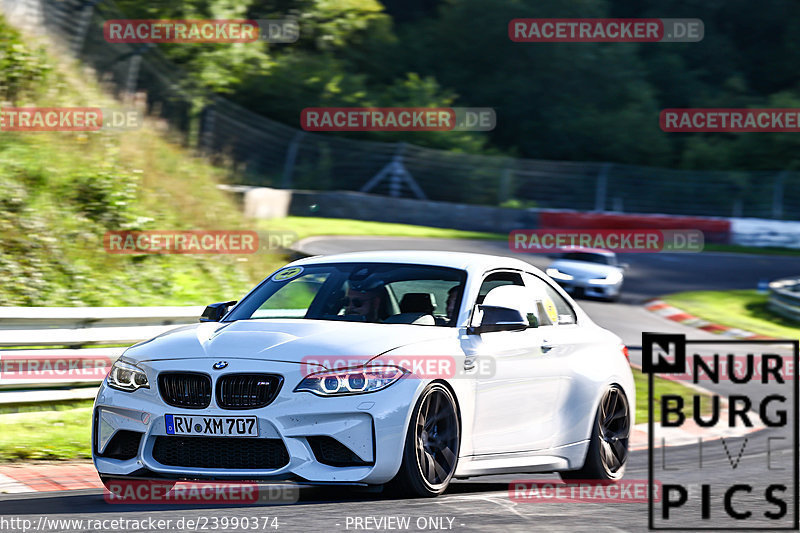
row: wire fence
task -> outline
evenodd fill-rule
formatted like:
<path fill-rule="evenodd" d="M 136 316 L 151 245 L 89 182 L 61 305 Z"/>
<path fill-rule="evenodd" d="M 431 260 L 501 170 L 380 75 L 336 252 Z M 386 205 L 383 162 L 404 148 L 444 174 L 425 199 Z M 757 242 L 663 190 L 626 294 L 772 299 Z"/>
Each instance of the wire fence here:
<path fill-rule="evenodd" d="M 425 148 L 411 144 L 363 141 L 307 132 L 268 119 L 198 87 L 181 69 L 167 60 L 153 44 L 110 44 L 103 38 L 103 21 L 126 18 L 110 0 L 0 0 L 3 12 L 14 23 L 52 38 L 113 86 L 121 98 L 144 92 L 149 114 L 162 118 L 185 136 L 185 142 L 210 156 L 216 163 L 234 165 L 238 184 L 300 189 L 365 191 L 380 194 L 473 204 L 663 214 L 800 219 L 800 172 L 685 171 L 607 163 L 546 161 L 495 156 L 479 156 Z"/>

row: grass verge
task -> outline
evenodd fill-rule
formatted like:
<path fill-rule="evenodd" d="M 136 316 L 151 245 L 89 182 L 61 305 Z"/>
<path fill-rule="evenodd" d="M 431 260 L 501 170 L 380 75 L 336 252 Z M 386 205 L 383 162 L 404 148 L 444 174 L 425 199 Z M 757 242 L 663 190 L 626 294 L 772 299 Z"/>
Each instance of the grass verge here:
<path fill-rule="evenodd" d="M 272 231 L 294 231 L 299 239 L 314 236 L 387 236 L 417 238 L 479 239 L 492 240 L 508 240 L 508 235 L 470 231 L 403 224 L 378 222 L 348 219 L 342 219 L 290 216 L 285 218 L 260 221 L 258 229 Z"/>
<path fill-rule="evenodd" d="M 676 395 L 682 397 L 684 401 L 683 411 L 688 420 L 693 415 L 693 396 L 698 392 L 678 382 L 657 377 L 654 380 L 654 421 L 660 422 L 661 412 L 661 398 L 666 395 Z M 642 373 L 639 368 L 632 368 L 636 390 L 636 416 L 635 420 L 637 424 L 648 423 L 648 382 L 647 375 Z M 703 395 L 700 402 L 701 414 L 709 413 L 711 408 L 710 395 Z"/>
<path fill-rule="evenodd" d="M 764 255 L 796 256 L 800 256 L 800 249 L 783 248 L 773 247 L 764 247 L 746 246 L 723 244 L 705 243 L 703 252 L 719 252 Z"/>
<path fill-rule="evenodd" d="M 733 290 L 729 291 L 699 291 L 685 292 L 668 295 L 660 299 L 688 313 L 703 319 L 726 326 L 747 330 L 761 335 L 779 338 L 794 339 L 800 338 L 800 323 L 789 320 L 773 313 L 767 309 L 768 294 L 759 294 L 756 290 Z"/>
<path fill-rule="evenodd" d="M 91 458 L 91 421 L 92 401 L 86 402 L 70 402 L 62 406 L 50 405 L 51 410 L 43 411 L 28 411 L 0 414 L 0 462 L 10 462 L 40 460 L 70 460 Z"/>

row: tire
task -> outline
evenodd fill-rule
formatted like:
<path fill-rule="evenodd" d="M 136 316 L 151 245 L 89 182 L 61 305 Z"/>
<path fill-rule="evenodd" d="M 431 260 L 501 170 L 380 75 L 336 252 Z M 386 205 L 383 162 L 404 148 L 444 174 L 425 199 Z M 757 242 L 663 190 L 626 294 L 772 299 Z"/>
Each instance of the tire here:
<path fill-rule="evenodd" d="M 581 469 L 559 472 L 563 480 L 595 480 L 615 482 L 623 477 L 627 460 L 630 432 L 630 405 L 622 389 L 616 385 L 612 385 L 605 393 L 601 399 L 593 425 L 588 449 L 584 464 Z"/>
<path fill-rule="evenodd" d="M 422 497 L 434 497 L 443 493 L 447 488 L 457 467 L 460 444 L 460 425 L 455 400 L 450 390 L 440 383 L 432 383 L 423 391 L 414 408 L 407 432 L 400 470 L 388 487 L 392 492 L 405 496 Z"/>

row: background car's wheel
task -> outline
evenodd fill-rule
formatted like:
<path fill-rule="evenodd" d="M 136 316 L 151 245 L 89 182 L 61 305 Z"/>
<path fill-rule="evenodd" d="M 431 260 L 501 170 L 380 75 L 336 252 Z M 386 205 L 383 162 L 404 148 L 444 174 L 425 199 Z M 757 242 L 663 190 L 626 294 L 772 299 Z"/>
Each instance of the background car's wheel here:
<path fill-rule="evenodd" d="M 431 497 L 437 496 L 445 491 L 456 469 L 460 443 L 460 427 L 454 398 L 448 388 L 439 383 L 433 383 L 421 394 L 412 414 L 406 438 L 401 467 L 389 488 L 404 495 Z"/>
<path fill-rule="evenodd" d="M 627 459 L 630 430 L 630 407 L 627 399 L 621 388 L 615 385 L 606 391 L 600 402 L 593 427 L 589 446 L 584 464 L 581 469 L 561 472 L 561 477 L 566 480 L 577 479 L 616 481 L 623 477 Z"/>

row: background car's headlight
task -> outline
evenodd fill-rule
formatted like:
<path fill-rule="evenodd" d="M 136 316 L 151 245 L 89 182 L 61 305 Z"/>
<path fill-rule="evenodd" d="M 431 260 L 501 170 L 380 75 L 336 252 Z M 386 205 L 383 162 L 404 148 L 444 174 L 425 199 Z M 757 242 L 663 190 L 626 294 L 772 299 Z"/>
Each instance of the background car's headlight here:
<path fill-rule="evenodd" d="M 573 276 L 562 272 L 555 268 L 547 268 L 545 273 L 553 279 L 569 281 L 573 279 Z"/>
<path fill-rule="evenodd" d="M 313 373 L 304 378 L 295 388 L 295 392 L 305 391 L 324 396 L 331 396 L 355 394 L 374 392 L 385 388 L 409 373 L 405 369 L 396 366 L 386 365 L 384 366 L 372 366 L 343 369 Z"/>
<path fill-rule="evenodd" d="M 594 284 L 610 285 L 615 284 L 622 281 L 623 277 L 622 273 L 618 271 L 610 272 L 605 278 L 593 279 L 589 280 L 589 283 Z"/>
<path fill-rule="evenodd" d="M 113 365 L 108 375 L 107 380 L 108 385 L 113 388 L 126 391 L 134 391 L 140 388 L 149 388 L 148 378 L 142 369 L 132 364 L 117 360 Z"/>

